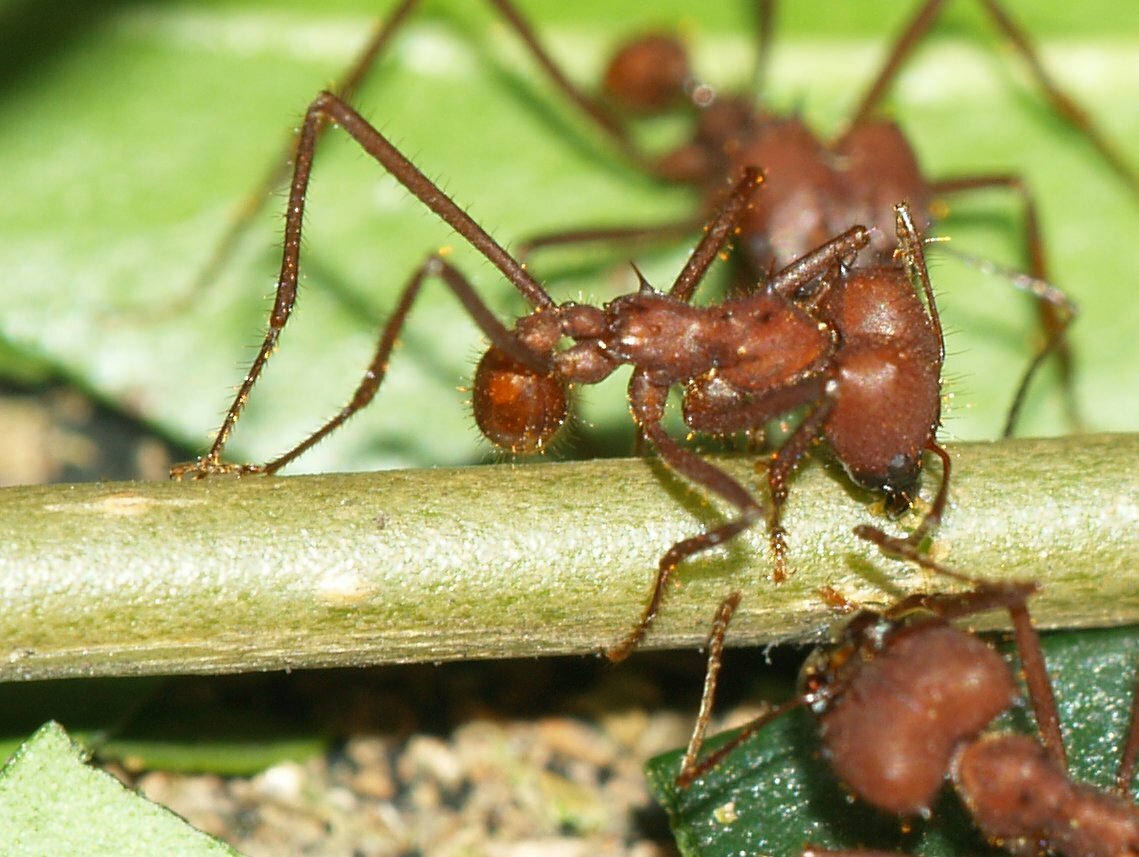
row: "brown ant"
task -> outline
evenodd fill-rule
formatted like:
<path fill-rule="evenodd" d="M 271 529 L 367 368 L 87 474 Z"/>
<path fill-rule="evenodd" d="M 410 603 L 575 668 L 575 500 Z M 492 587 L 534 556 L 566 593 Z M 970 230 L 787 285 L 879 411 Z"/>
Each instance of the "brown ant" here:
<path fill-rule="evenodd" d="M 759 289 L 706 307 L 689 303 L 706 272 L 747 213 L 761 176 L 757 168 L 745 168 L 668 293 L 658 292 L 642 279 L 640 291 L 615 299 L 603 307 L 554 302 L 534 276 L 343 100 L 325 91 L 309 107 L 301 131 L 287 211 L 283 259 L 268 332 L 206 456 L 172 469 L 173 477 L 276 472 L 325 437 L 371 401 L 383 380 L 394 344 L 424 280 L 436 276 L 447 285 L 492 344 L 475 371 L 473 401 L 476 422 L 487 439 L 514 453 L 543 450 L 567 417 L 569 385 L 598 383 L 624 364 L 633 367 L 628 400 L 638 430 L 672 469 L 724 499 L 739 513 L 724 524 L 673 545 L 660 560 L 652 595 L 635 629 L 609 655 L 624 658 L 645 634 L 661 603 L 672 573 L 683 559 L 723 543 L 766 516 L 775 550 L 775 579 L 783 577 L 786 549 L 780 517 L 791 469 L 815 438 L 823 435 L 856 482 L 885 492 L 893 503 L 907 506 L 927 448 L 942 457 L 944 472 L 937 499 L 914 537 L 918 541 L 937 521 L 944 506 L 950 460 L 933 438 L 939 422 L 942 338 L 919 235 L 904 204 L 897 211 L 898 262 L 864 266 L 852 264 L 873 239 L 867 228 L 853 227 L 773 274 Z M 499 322 L 458 269 L 434 253 L 412 275 L 382 333 L 374 357 L 350 401 L 324 425 L 291 450 L 264 465 L 228 464 L 220 458 L 252 389 L 275 348 L 296 301 L 303 213 L 319 129 L 328 121 L 340 126 L 397 180 L 500 270 L 534 308 L 510 329 Z M 691 429 L 720 434 L 749 430 L 796 408 L 806 409 L 801 423 L 766 465 L 773 501 L 767 510 L 735 479 L 672 439 L 662 425 L 669 390 L 684 386 L 684 420 Z M 914 290 L 918 281 L 927 305 Z"/>
<path fill-rule="evenodd" d="M 832 141 L 822 141 L 798 116 L 777 114 L 763 106 L 763 69 L 773 40 L 775 0 L 752 0 L 757 23 L 756 62 L 759 91 L 745 96 L 719 94 L 693 73 L 685 47 L 677 38 L 657 33 L 631 40 L 617 50 L 607 66 L 600 98 L 590 95 L 566 76 L 512 0 L 487 0 L 562 94 L 638 169 L 658 179 L 697 187 L 704 199 L 705 216 L 646 227 L 576 229 L 535 236 L 518 250 L 521 257 L 540 247 L 584 241 L 635 239 L 686 234 L 718 207 L 728 185 L 750 164 L 763 167 L 769 185 L 742 222 L 738 243 L 745 268 L 739 279 L 749 287 L 857 222 L 871 228 L 872 251 L 881 263 L 894 255 L 893 205 L 906 199 L 919 234 L 926 236 L 941 196 L 998 187 L 1014 193 L 1022 205 L 1028 277 L 1017 282 L 1037 297 L 1047 336 L 1022 376 L 1006 418 L 1004 435 L 1011 435 L 1034 372 L 1049 354 L 1058 353 L 1069 410 L 1075 422 L 1071 358 L 1063 335 L 1076 310 L 1061 291 L 1047 286 L 1048 273 L 1034 199 L 1023 179 L 1012 172 L 929 179 L 920 168 L 915 151 L 896 124 L 875 118 L 886 94 L 917 45 L 933 27 L 946 0 L 924 0 L 903 29 L 845 127 Z M 1085 135 L 1114 171 L 1139 194 L 1139 179 L 1086 114 L 1050 77 L 1024 32 L 997 0 L 980 0 L 986 14 L 1015 49 L 1055 111 Z M 415 11 L 421 0 L 400 0 L 332 91 L 349 102 L 371 67 Z M 678 110 L 692 113 L 692 130 L 687 142 L 663 154 L 645 153 L 630 134 L 630 119 Z M 211 281 L 232 250 L 241 227 L 281 179 L 282 164 L 271 169 L 207 265 L 198 282 Z"/>
<path fill-rule="evenodd" d="M 719 676 L 726 632 L 741 595 L 731 594 L 718 608 L 709 640 L 707 679 L 696 725 L 675 783 L 683 789 L 721 764 L 738 747 L 776 719 L 801 707 L 815 715 L 824 755 L 839 780 L 862 802 L 890 814 L 926 817 L 947 776 L 985 838 L 1019 855 L 1050 851 L 1075 857 L 1139 854 L 1139 809 L 1126 798 L 1139 737 L 1134 718 L 1118 781 L 1120 794 L 1107 793 L 1070 779 L 1053 690 L 1026 601 L 1040 588 L 1034 582 L 997 582 L 961 575 L 921 555 L 911 543 L 890 537 L 874 527 L 862 526 L 855 533 L 936 573 L 969 584 L 966 592 L 909 595 L 883 611 L 861 609 L 846 620 L 830 642 L 816 650 L 801 668 L 798 695 L 759 716 L 710 754 L 700 757 Z M 1000 656 L 984 642 L 950 622 L 994 610 L 1008 610 L 1025 683 L 1041 737 L 986 731 L 992 721 L 1017 703 L 1017 682 Z M 807 848 L 805 854 L 865 855 L 878 852 Z"/>
<path fill-rule="evenodd" d="M 925 235 L 942 196 L 991 188 L 1009 189 L 1022 203 L 1028 278 L 1014 283 L 1029 290 L 1037 297 L 1047 336 L 1023 373 L 1006 418 L 1004 435 L 1011 435 L 1034 373 L 1048 355 L 1057 352 L 1072 419 L 1077 422 L 1072 395 L 1072 361 L 1063 336 L 1075 313 L 1074 305 L 1060 290 L 1044 286 L 1048 274 L 1035 201 L 1023 179 L 1015 174 L 982 174 L 931 180 L 924 174 L 909 142 L 895 123 L 874 118 L 884 97 L 914 49 L 933 26 L 946 0 L 925 0 L 901 32 L 882 67 L 838 137 L 824 143 L 798 116 L 777 114 L 763 107 L 763 89 L 747 96 L 721 95 L 696 77 L 680 40 L 658 33 L 631 40 L 615 52 L 604 75 L 603 100 L 593 98 L 570 81 L 546 51 L 534 31 L 510 0 L 489 0 L 551 80 L 640 170 L 664 181 L 691 185 L 701 190 L 708 213 L 717 207 L 729 179 L 751 164 L 763 165 L 770 185 L 741 225 L 740 255 L 746 264 L 740 280 L 748 287 L 856 222 L 872 228 L 872 249 L 881 260 L 893 255 L 893 204 L 907 199 L 920 234 Z M 1015 48 L 1054 109 L 1082 133 L 1133 191 L 1139 194 L 1139 179 L 1081 108 L 1053 82 L 1023 31 L 996 0 L 981 0 L 986 14 Z M 632 139 L 627 120 L 681 109 L 693 112 L 690 140 L 663 155 L 646 154 Z M 694 222 L 690 219 L 679 223 L 616 229 L 581 229 L 536 236 L 519 249 L 523 255 L 541 246 L 605 239 L 639 239 L 688 233 Z M 419 0 L 405 0 L 394 11 L 345 78 L 344 90 L 352 92 L 387 42 L 408 18 Z M 757 79 L 761 82 L 773 35 L 775 0 L 753 0 L 757 25 Z"/>
<path fill-rule="evenodd" d="M 734 175 L 746 164 L 763 164 L 769 187 L 741 224 L 740 253 L 747 266 L 746 282 L 782 267 L 850 223 L 863 223 L 873 230 L 872 253 L 885 260 L 896 249 L 890 234 L 894 203 L 908 200 L 920 235 L 926 235 L 941 196 L 999 187 L 1015 193 L 1023 206 L 1024 236 L 1030 286 L 1038 302 L 1047 337 L 1025 370 L 1007 415 L 1003 435 L 1011 436 L 1034 372 L 1049 354 L 1057 353 L 1073 420 L 1072 361 L 1063 336 L 1075 313 L 1074 305 L 1058 290 L 1042 286 L 1048 274 L 1035 201 L 1025 181 L 1016 174 L 982 174 L 931 180 L 925 174 L 911 145 L 895 122 L 874 118 L 886 93 L 917 44 L 933 26 L 945 0 L 925 0 L 898 37 L 888 57 L 842 131 L 831 141 L 822 141 L 799 116 L 777 114 L 763 107 L 763 93 L 719 96 L 693 74 L 684 44 L 672 36 L 654 34 L 631 40 L 614 53 L 603 79 L 606 99 L 626 116 L 646 116 L 684 109 L 694 112 L 691 139 L 664 155 L 648 156 L 633 149 L 624 126 L 616 122 L 600 123 L 641 166 L 657 178 L 699 187 L 709 207 L 723 194 L 723 177 Z M 1025 34 L 996 0 L 981 0 L 986 13 L 1017 50 L 1055 110 L 1082 132 L 1132 191 L 1139 193 L 1139 179 L 1080 107 L 1053 82 Z M 645 236 L 653 229 L 583 230 L 535 237 L 529 248 L 572 241 Z M 759 81 L 772 40 L 775 0 L 756 0 Z M 675 226 L 656 227 L 667 236 Z"/>

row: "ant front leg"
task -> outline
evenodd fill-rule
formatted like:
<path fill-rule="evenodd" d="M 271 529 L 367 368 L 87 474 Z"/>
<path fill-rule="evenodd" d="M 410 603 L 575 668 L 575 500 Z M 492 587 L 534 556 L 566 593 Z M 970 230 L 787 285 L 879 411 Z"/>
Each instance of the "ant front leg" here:
<path fill-rule="evenodd" d="M 384 380 L 395 344 L 424 282 L 430 277 L 439 278 L 450 288 L 482 330 L 495 345 L 480 365 L 479 372 L 495 371 L 496 367 L 488 363 L 494 354 L 501 361 L 525 367 L 525 376 L 532 386 L 531 395 L 540 398 L 539 412 L 524 417 L 519 428 L 520 437 L 513 445 L 522 446 L 526 437 L 549 438 L 562 425 L 568 412 L 564 385 L 551 372 L 542 354 L 530 350 L 510 331 L 493 316 L 463 274 L 443 259 L 433 254 L 417 269 L 403 289 L 395 309 L 384 326 L 374 355 L 357 388 L 348 402 L 322 426 L 289 451 L 262 465 L 225 463 L 220 458 L 226 438 L 220 433 L 209 453 L 198 461 L 178 465 L 171 469 L 171 477 L 179 479 L 187 475 L 197 478 L 226 473 L 241 475 L 257 473 L 272 475 L 312 448 L 371 402 Z M 496 439 L 483 423 L 494 416 L 484 407 L 480 409 L 476 400 L 476 420 L 487 435 Z"/>
<path fill-rule="evenodd" d="M 300 259 L 301 234 L 307 190 L 320 129 L 330 121 L 342 127 L 405 188 L 457 232 L 497 268 L 536 309 L 555 310 L 556 304 L 527 270 L 359 114 L 334 94 L 324 91 L 309 106 L 299 139 L 286 216 L 285 239 L 276 295 L 265 338 L 232 403 L 208 453 L 196 462 L 177 466 L 170 471 L 175 479 L 189 474 L 199 479 L 213 474 L 258 472 L 261 468 L 223 463 L 221 456 L 251 392 L 278 343 L 280 334 L 290 317 L 296 301 Z M 419 288 L 421 275 L 437 273 L 445 280 L 483 331 L 498 348 L 538 374 L 548 375 L 554 372 L 552 357 L 526 347 L 497 320 L 460 275 L 440 260 L 429 260 L 405 290 L 401 303 L 409 307 Z M 393 342 L 407 309 L 397 312 L 385 333 Z M 275 469 L 294 456 L 288 454 L 267 466 Z M 366 399 L 369 382 L 362 385 Z"/>

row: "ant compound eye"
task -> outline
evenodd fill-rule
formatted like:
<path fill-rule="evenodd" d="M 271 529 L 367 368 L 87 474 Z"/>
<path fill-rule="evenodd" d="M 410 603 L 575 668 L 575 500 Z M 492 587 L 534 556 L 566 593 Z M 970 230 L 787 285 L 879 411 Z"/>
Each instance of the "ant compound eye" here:
<path fill-rule="evenodd" d="M 517 454 L 539 453 L 550 441 L 564 423 L 568 413 L 568 400 L 564 383 L 554 376 L 540 374 L 516 360 L 500 349 L 492 346 L 479 362 L 474 378 L 473 405 L 475 421 L 484 436 L 501 448 Z"/>
<path fill-rule="evenodd" d="M 627 44 L 618 51 L 611 61 L 605 75 L 605 90 L 609 98 L 620 107 L 631 112 L 649 115 L 663 111 L 680 102 L 690 75 L 686 50 L 678 40 L 669 36 L 656 35 L 643 37 Z"/>

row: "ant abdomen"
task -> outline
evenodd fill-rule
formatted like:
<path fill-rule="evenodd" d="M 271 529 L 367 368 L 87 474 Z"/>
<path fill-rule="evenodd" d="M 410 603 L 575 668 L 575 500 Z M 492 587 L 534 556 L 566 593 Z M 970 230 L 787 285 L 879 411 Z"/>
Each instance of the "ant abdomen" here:
<path fill-rule="evenodd" d="M 1013 705 L 1018 690 L 1003 659 L 983 641 L 948 625 L 933 622 L 897 632 L 883 649 L 864 660 L 866 652 L 854 652 L 852 668 L 858 669 L 858 692 L 843 692 L 825 702 L 826 708 L 819 717 L 821 738 L 837 774 L 862 799 L 885 810 L 904 815 L 925 814 L 941 786 L 952 756 L 961 741 L 979 733 L 993 718 Z"/>
<path fill-rule="evenodd" d="M 937 366 L 912 360 L 908 354 L 892 343 L 884 342 L 847 348 L 837 361 L 839 377 L 835 405 L 825 424 L 824 430 L 835 456 L 854 482 L 865 488 L 913 497 L 932 425 L 937 425 L 940 399 Z"/>
<path fill-rule="evenodd" d="M 614 55 L 605 74 L 604 87 L 607 97 L 619 107 L 633 113 L 651 115 L 663 112 L 682 102 L 691 77 L 686 48 L 676 39 L 666 35 L 650 35 L 629 42 Z"/>
<path fill-rule="evenodd" d="M 484 436 L 498 447 L 515 454 L 528 454 L 543 451 L 567 419 L 569 405 L 566 387 L 557 376 L 541 373 L 515 359 L 498 347 L 491 346 L 478 364 L 474 377 L 472 403 L 476 424 Z"/>

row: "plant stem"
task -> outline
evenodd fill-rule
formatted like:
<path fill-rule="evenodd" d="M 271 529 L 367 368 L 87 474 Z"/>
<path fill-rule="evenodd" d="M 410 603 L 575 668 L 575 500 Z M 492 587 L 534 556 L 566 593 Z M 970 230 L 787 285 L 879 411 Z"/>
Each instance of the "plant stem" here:
<path fill-rule="evenodd" d="M 137 483 L 19 488 L 1 490 L 0 638 L 9 641 L 0 679 L 231 671 L 596 652 L 620 639 L 643 609 L 659 557 L 676 540 L 695 534 L 725 513 L 653 459 L 175 483 Z M 972 574 L 1039 579 L 1047 585 L 1033 609 L 1042 625 L 1110 625 L 1139 620 L 1139 435 L 954 445 L 951 505 L 932 550 L 946 563 Z M 831 620 L 817 587 L 826 583 L 854 600 L 884 602 L 911 588 L 943 588 L 947 584 L 883 556 L 851 534 L 854 525 L 879 520 L 841 474 L 810 463 L 795 478 L 786 514 L 793 577 L 778 587 L 769 580 L 770 555 L 763 526 L 685 565 L 645 645 L 655 647 L 693 646 L 702 642 L 716 605 L 729 590 L 745 593 L 730 635 L 735 644 L 810 637 Z M 714 459 L 747 484 L 759 487 L 752 455 Z"/>

